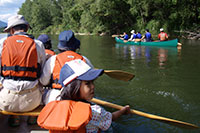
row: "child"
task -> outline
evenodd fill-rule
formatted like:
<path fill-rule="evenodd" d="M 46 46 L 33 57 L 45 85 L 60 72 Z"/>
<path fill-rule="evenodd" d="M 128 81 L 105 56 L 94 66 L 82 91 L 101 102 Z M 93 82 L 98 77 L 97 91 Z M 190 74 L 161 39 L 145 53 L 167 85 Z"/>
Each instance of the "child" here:
<path fill-rule="evenodd" d="M 41 35 L 36 39 L 40 40 L 43 44 L 45 48 L 46 57 L 47 59 L 46 60 L 51 57 L 51 56 L 56 54 L 52 48 L 52 45 L 51 40 L 48 35 L 44 34 Z"/>
<path fill-rule="evenodd" d="M 83 61 L 79 59 L 77 59 L 66 63 L 61 69 L 59 83 L 63 86 L 60 97 L 59 96 L 60 102 L 64 100 L 68 101 L 72 100 L 73 101 L 80 101 L 86 103 L 88 103 L 94 96 L 94 87 L 95 89 L 94 81 L 97 77 L 103 74 L 104 70 L 102 69 L 93 69 Z M 112 120 L 115 120 L 123 114 L 130 113 L 130 108 L 128 105 L 126 106 L 122 109 L 112 113 L 108 112 L 98 105 L 90 105 L 91 109 L 92 117 L 90 121 L 89 120 L 86 126 L 85 125 L 86 132 L 92 132 L 105 131 L 112 127 L 111 126 Z M 41 112 L 38 120 L 38 124 L 41 126 L 40 122 L 41 123 L 46 123 L 44 122 L 39 121 L 44 118 L 39 118 L 44 114 Z M 83 110 L 80 110 L 82 114 L 82 115 L 86 115 Z M 70 113 L 74 111 L 71 111 L 72 107 L 70 105 Z M 43 124 L 42 127 L 46 127 Z M 55 118 L 54 115 L 53 118 Z M 48 128 L 51 129 L 53 128 Z"/>

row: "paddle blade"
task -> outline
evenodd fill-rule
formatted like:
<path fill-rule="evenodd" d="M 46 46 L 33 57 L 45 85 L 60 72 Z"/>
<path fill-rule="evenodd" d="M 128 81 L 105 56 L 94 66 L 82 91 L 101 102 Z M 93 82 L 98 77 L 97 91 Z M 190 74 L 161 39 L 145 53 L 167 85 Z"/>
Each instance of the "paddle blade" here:
<path fill-rule="evenodd" d="M 110 77 L 113 78 L 124 81 L 129 81 L 131 80 L 136 76 L 131 73 L 119 70 L 104 70 L 104 73 Z"/>
<path fill-rule="evenodd" d="M 121 35 L 112 35 L 112 37 L 119 37 Z"/>

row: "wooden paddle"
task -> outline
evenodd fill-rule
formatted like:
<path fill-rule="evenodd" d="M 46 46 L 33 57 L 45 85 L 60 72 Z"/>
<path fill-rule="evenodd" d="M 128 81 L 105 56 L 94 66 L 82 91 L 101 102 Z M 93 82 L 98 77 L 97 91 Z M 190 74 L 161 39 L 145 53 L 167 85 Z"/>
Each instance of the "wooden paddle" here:
<path fill-rule="evenodd" d="M 178 42 L 177 46 L 182 46 L 182 44 Z"/>
<path fill-rule="evenodd" d="M 120 70 L 104 70 L 104 73 L 110 77 L 113 78 L 124 81 L 129 81 L 135 77 L 135 75 L 131 73 Z"/>
<path fill-rule="evenodd" d="M 112 37 L 119 37 L 121 35 L 112 35 Z"/>
<path fill-rule="evenodd" d="M 174 125 L 182 128 L 193 129 L 195 129 L 199 128 L 199 127 L 193 124 L 188 123 L 176 120 L 174 120 L 172 119 L 159 116 L 158 116 L 151 114 L 146 113 L 132 109 L 131 112 L 133 114 L 134 114 L 145 117 L 155 120 L 156 120 L 167 123 L 168 124 Z M 123 106 L 122 106 L 108 102 L 94 98 L 90 101 L 93 102 L 94 102 L 94 103 L 109 107 L 117 109 L 119 109 L 119 110 L 123 108 Z"/>

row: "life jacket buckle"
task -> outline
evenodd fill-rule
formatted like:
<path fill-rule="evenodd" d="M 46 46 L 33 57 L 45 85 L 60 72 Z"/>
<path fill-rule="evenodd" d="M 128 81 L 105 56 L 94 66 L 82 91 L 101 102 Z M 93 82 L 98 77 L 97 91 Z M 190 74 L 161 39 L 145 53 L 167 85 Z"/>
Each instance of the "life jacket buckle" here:
<path fill-rule="evenodd" d="M 19 70 L 19 65 L 15 65 L 17 66 L 14 66 L 14 71 L 18 72 Z"/>

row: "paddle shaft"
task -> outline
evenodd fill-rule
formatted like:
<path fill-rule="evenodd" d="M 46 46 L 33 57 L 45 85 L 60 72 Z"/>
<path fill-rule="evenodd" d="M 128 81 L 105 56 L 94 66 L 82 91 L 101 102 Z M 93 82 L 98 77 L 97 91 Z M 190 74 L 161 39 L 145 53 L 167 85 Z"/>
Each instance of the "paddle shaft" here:
<path fill-rule="evenodd" d="M 193 124 L 188 123 L 176 120 L 174 120 L 172 119 L 159 116 L 158 116 L 151 114 L 146 113 L 132 109 L 131 112 L 133 114 L 134 114 L 145 117 L 156 120 L 170 124 L 180 127 L 185 128 L 191 129 L 195 129 L 199 128 L 199 127 Z M 98 104 L 109 107 L 114 108 L 119 110 L 123 108 L 123 106 L 122 106 L 108 102 L 94 98 L 91 101 L 97 104 Z"/>

